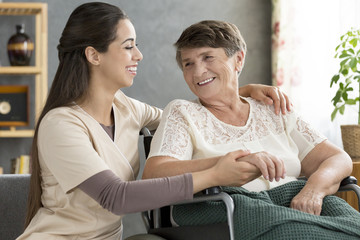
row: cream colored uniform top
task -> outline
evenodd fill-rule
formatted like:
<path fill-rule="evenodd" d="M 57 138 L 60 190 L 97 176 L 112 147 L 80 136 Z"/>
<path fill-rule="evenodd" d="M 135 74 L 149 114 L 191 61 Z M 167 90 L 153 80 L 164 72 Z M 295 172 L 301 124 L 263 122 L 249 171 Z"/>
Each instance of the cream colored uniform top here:
<path fill-rule="evenodd" d="M 168 156 L 183 160 L 206 158 L 223 155 L 229 152 L 241 149 L 248 150 L 252 153 L 263 151 L 267 152 L 283 160 L 286 168 L 286 178 L 282 179 L 278 182 L 275 181 L 271 182 L 262 177 L 260 177 L 242 186 L 251 191 L 257 191 L 266 190 L 294 180 L 299 176 L 301 169 L 301 162 L 309 152 L 313 149 L 315 145 L 325 140 L 323 135 L 313 129 L 294 112 L 289 112 L 285 115 L 275 115 L 273 106 L 266 105 L 251 98 L 242 98 L 250 104 L 250 112 L 245 126 L 239 127 L 224 123 L 218 119 L 197 100 L 192 102 L 184 100 L 174 100 L 164 109 L 163 118 L 153 138 L 149 157 L 156 156 Z"/>
<path fill-rule="evenodd" d="M 125 96 L 120 90 L 116 95 L 113 105 L 115 124 L 114 142 L 110 138 L 97 121 L 78 106 L 56 108 L 47 113 L 40 125 L 38 139 L 39 159 L 41 168 L 42 186 L 42 202 L 44 206 L 37 213 L 23 234 L 18 239 L 50 240 L 55 239 L 96 239 L 117 240 L 121 239 L 122 233 L 121 216 L 115 215 L 102 207 L 93 199 L 76 187 L 91 176 L 104 170 L 110 169 L 124 181 L 134 180 L 139 172 L 138 139 L 140 130 L 144 125 L 154 130 L 159 122 L 162 114 L 161 110 Z"/>

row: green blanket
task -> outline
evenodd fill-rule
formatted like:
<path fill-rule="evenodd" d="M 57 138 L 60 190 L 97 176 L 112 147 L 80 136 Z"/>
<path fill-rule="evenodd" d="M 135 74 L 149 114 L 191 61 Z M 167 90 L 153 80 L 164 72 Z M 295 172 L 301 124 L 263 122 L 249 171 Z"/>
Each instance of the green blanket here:
<path fill-rule="evenodd" d="M 293 197 L 301 190 L 305 183 L 304 181 L 295 181 L 283 185 L 276 188 L 258 193 L 254 192 L 250 192 L 242 188 L 224 187 L 223 190 L 231 195 L 235 203 L 234 222 L 236 239 L 274 239 L 278 240 L 285 239 L 334 239 L 338 240 L 343 239 L 360 239 L 360 213 L 351 207 L 343 200 L 335 196 L 328 196 L 324 198 L 321 216 L 317 216 L 289 208 L 290 203 Z M 221 202 L 206 202 L 188 205 L 182 205 L 174 207 L 173 212 L 173 219 L 180 225 L 195 225 L 222 222 L 226 222 L 226 210 L 225 205 Z"/>

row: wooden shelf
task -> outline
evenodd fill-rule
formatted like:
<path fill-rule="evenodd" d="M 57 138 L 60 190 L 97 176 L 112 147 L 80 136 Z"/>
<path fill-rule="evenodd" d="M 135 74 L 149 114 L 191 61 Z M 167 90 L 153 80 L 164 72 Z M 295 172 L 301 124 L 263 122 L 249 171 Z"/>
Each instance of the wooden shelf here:
<path fill-rule="evenodd" d="M 34 130 L 15 130 L 9 129 L 11 130 L 1 130 L 0 133 L 0 137 L 5 138 L 29 138 L 33 137 L 34 133 Z"/>
<path fill-rule="evenodd" d="M 3 2 L 5 3 L 1 3 L 0 10 L 0 15 L 32 15 L 41 14 L 41 12 L 43 9 L 44 4 L 42 3 L 17 3 Z"/>
<path fill-rule="evenodd" d="M 6 75 L 5 74 L 13 75 L 17 75 L 28 74 L 32 75 L 36 74 L 40 74 L 42 69 L 39 67 L 30 66 L 20 67 L 11 66 L 8 66 L 4 67 L 0 67 L 0 74 Z"/>
<path fill-rule="evenodd" d="M 0 75 L 31 75 L 35 76 L 35 88 L 34 119 L 38 119 L 41 110 L 46 100 L 48 88 L 48 82 L 47 78 L 48 72 L 47 53 L 48 41 L 48 37 L 47 33 L 48 29 L 48 25 L 47 4 L 38 2 L 34 3 L 28 2 L 24 3 L 18 2 L 0 2 L 0 15 L 10 16 L 11 15 L 19 16 L 24 15 L 33 15 L 35 18 L 35 40 L 34 38 L 35 48 L 34 54 L 35 62 L 35 66 L 0 66 Z M 14 127 L 10 127 L 10 130 L 0 130 L 0 138 L 11 138 L 15 137 L 18 138 L 25 137 L 23 138 L 33 137 L 34 133 L 34 129 L 17 129 Z M 4 17 L 0 20 L 3 21 Z"/>

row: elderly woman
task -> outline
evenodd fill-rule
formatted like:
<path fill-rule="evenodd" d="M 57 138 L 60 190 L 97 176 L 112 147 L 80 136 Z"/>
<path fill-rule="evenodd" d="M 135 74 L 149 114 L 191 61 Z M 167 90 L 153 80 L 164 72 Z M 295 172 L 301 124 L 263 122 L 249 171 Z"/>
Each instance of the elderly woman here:
<path fill-rule="evenodd" d="M 236 25 L 219 21 L 202 21 L 187 28 L 175 44 L 177 51 L 176 60 L 191 91 L 199 98 L 193 101 L 174 100 L 165 108 L 162 120 L 154 136 L 151 148 L 150 156 L 146 163 L 143 177 L 147 178 L 174 175 L 189 172 L 203 171 L 214 165 L 220 156 L 239 149 L 249 151 L 247 155 L 236 160 L 244 163 L 244 170 L 242 176 L 242 188 L 227 190 L 240 196 L 234 197 L 235 203 L 242 202 L 241 207 L 237 204 L 235 216 L 248 224 L 236 224 L 237 238 L 251 239 L 261 237 L 272 239 L 288 239 L 290 234 L 302 234 L 302 238 L 325 238 L 360 237 L 360 215 L 342 200 L 332 196 L 338 189 L 342 179 L 352 173 L 352 163 L 350 157 L 342 150 L 331 143 L 321 134 L 315 130 L 294 111 L 281 115 L 275 115 L 272 107 L 252 99 L 238 96 L 238 78 L 244 66 L 246 51 L 246 45 Z M 332 204 L 341 205 L 345 212 L 332 212 Z M 262 224 L 248 220 L 257 217 L 264 220 Z M 308 177 L 306 182 L 296 180 L 300 176 Z M 188 220 L 195 221 L 196 216 L 191 216 Z M 342 219 L 336 218 L 337 214 L 343 214 Z M 274 199 L 275 192 L 282 194 Z M 328 214 L 335 217 L 321 217 Z"/>

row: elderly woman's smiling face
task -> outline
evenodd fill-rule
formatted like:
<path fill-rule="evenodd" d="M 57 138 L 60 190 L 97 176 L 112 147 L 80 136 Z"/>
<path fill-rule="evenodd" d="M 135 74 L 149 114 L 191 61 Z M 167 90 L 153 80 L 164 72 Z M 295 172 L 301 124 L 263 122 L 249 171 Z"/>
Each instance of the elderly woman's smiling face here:
<path fill-rule="evenodd" d="M 227 56 L 223 48 L 200 47 L 202 48 L 188 48 L 181 50 L 182 62 L 182 69 L 185 80 L 192 92 L 202 100 L 213 100 L 213 98 L 223 98 L 224 94 L 237 93 L 238 85 L 237 72 L 241 71 L 241 64 L 242 58 L 241 52 L 239 52 L 230 57 Z"/>

